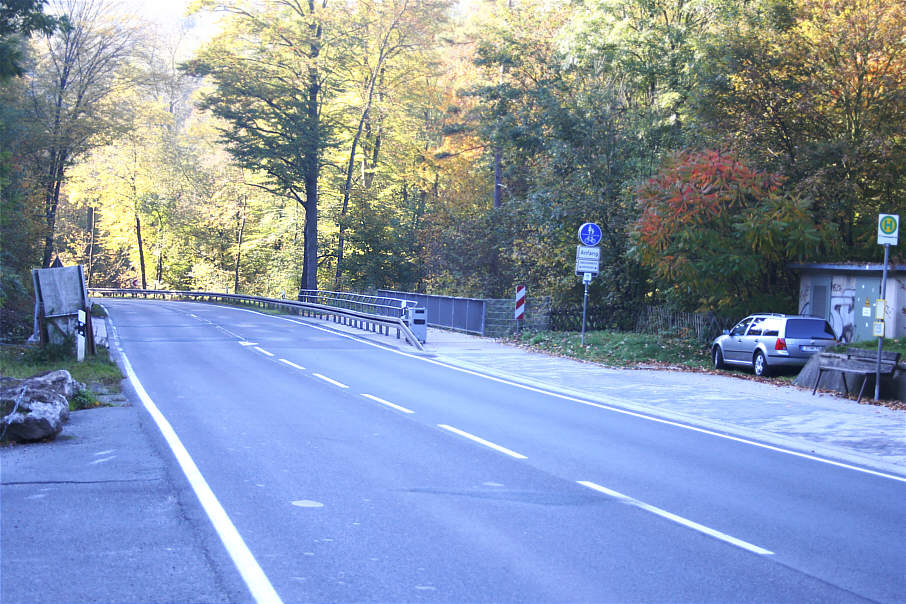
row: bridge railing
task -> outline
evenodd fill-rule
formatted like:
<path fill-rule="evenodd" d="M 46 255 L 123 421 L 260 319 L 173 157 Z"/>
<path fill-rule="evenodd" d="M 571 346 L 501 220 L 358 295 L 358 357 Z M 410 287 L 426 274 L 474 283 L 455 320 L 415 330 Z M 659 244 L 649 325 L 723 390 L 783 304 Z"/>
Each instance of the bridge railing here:
<path fill-rule="evenodd" d="M 408 314 L 408 308 L 417 306 L 415 302 L 398 297 L 377 296 L 344 292 L 339 292 L 319 290 L 300 290 L 297 298 L 301 302 L 323 305 L 346 309 L 363 311 L 385 316 L 397 316 L 405 318 Z"/>
<path fill-rule="evenodd" d="M 353 294 L 336 295 L 342 292 L 309 292 L 304 298 L 300 292 L 300 301 L 211 292 L 199 292 L 172 290 L 157 290 L 89 288 L 89 295 L 96 297 L 110 297 L 198 301 L 205 302 L 217 302 L 275 310 L 281 310 L 295 314 L 323 319 L 388 336 L 395 328 L 397 339 L 404 339 L 418 350 L 423 350 L 422 342 L 413 333 L 408 323 L 408 309 L 411 305 L 405 300 L 376 296 L 360 296 Z"/>

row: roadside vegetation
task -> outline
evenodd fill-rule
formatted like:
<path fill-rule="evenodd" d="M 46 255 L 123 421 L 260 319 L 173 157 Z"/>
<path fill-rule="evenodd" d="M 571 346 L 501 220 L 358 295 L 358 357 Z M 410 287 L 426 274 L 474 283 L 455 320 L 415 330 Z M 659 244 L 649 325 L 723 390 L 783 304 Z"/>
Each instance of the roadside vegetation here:
<path fill-rule="evenodd" d="M 883 350 L 886 352 L 895 352 L 899 353 L 902 359 L 906 359 L 906 338 L 897 338 L 893 339 L 885 338 L 883 342 Z M 874 339 L 841 345 L 828 349 L 829 352 L 845 352 L 847 348 L 857 348 L 875 351 L 877 350 L 877 340 Z"/>
<path fill-rule="evenodd" d="M 582 346 L 580 333 L 552 331 L 526 331 L 515 337 L 518 344 L 551 354 L 618 367 L 651 366 L 666 366 L 693 369 L 704 369 L 710 367 L 708 346 L 682 334 L 663 334 L 657 335 L 609 331 L 594 331 L 586 333 L 586 345 Z"/>
<path fill-rule="evenodd" d="M 107 394 L 120 392 L 119 382 L 124 378 L 118 367 L 110 358 L 107 349 L 100 349 L 95 357 L 87 357 L 84 362 L 77 362 L 66 344 L 41 347 L 22 345 L 0 345 L 0 376 L 22 379 L 50 371 L 65 369 L 78 381 L 87 385 L 87 390 L 74 396 L 70 401 L 70 409 L 74 411 L 84 409 L 106 406 L 97 396 L 102 393 Z"/>

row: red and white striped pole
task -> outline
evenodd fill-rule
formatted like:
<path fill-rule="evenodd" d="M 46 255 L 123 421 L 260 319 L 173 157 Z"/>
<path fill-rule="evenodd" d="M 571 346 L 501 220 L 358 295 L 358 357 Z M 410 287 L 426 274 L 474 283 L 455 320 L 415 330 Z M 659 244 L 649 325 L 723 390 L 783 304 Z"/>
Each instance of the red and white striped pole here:
<path fill-rule="evenodd" d="M 526 288 L 524 285 L 518 285 L 516 289 L 515 306 L 515 318 L 517 322 L 517 330 L 521 332 L 525 314 Z"/>

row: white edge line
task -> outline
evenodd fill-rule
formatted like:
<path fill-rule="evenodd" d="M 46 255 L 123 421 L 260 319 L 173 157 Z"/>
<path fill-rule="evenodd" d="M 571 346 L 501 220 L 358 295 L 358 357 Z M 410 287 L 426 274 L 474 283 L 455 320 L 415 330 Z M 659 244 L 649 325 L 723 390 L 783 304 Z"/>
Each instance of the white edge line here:
<path fill-rule="evenodd" d="M 215 495 L 169 422 L 149 396 L 133 370 L 124 352 L 119 350 L 127 376 L 146 409 L 154 420 L 177 460 L 197 497 L 255 600 L 259 603 L 282 604 L 282 600 L 267 577 Z"/>
<path fill-rule="evenodd" d="M 332 379 L 319 373 L 311 374 L 318 378 L 334 385 L 341 388 L 348 388 L 350 387 L 342 383 Z"/>
<path fill-rule="evenodd" d="M 466 438 L 517 459 L 527 459 L 527 457 L 521 454 L 469 433 L 445 424 L 438 424 L 439 428 L 446 430 Z"/>
<path fill-rule="evenodd" d="M 276 356 L 274 354 L 258 346 L 254 346 L 254 349 L 270 357 Z"/>
<path fill-rule="evenodd" d="M 279 361 L 285 364 L 295 368 L 299 370 L 304 370 L 305 368 L 293 362 L 286 359 L 280 358 Z"/>
<path fill-rule="evenodd" d="M 725 542 L 759 555 L 774 555 L 772 551 L 765 549 L 682 517 L 657 507 L 643 502 L 618 492 L 589 481 L 578 481 L 578 484 L 620 500 L 625 503 L 659 516 Z"/>
<path fill-rule="evenodd" d="M 307 322 L 235 307 L 223 306 L 220 307 L 254 313 L 329 333 L 404 356 L 499 383 L 573 402 L 647 420 L 697 432 L 729 440 L 850 470 L 906 483 L 906 476 L 900 476 L 829 459 L 718 432 L 686 424 L 583 399 L 560 393 L 535 387 L 460 367 L 432 359 L 401 351 L 390 347 L 316 325 Z"/>
<path fill-rule="evenodd" d="M 373 395 L 363 393 L 361 396 L 369 399 L 392 408 L 407 414 L 414 414 L 415 412 L 411 410 L 396 404 L 390 402 L 380 398 Z"/>

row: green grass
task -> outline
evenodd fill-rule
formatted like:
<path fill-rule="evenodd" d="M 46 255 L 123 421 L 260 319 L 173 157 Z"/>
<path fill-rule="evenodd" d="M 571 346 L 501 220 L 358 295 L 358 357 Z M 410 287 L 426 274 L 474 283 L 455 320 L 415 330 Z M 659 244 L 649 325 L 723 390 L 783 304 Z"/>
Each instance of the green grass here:
<path fill-rule="evenodd" d="M 893 339 L 885 338 L 883 342 L 883 350 L 886 352 L 899 352 L 902 358 L 906 358 L 906 338 L 899 338 Z M 836 352 L 845 352 L 846 348 L 851 347 L 859 348 L 877 352 L 877 338 L 872 340 L 862 341 L 834 347 L 828 350 Z"/>
<path fill-rule="evenodd" d="M 52 370 L 67 369 L 75 380 L 88 384 L 102 384 L 108 387 L 117 388 L 123 376 L 116 364 L 110 360 L 108 352 L 101 348 L 96 356 L 87 356 L 85 362 L 79 363 L 70 355 L 52 349 L 18 345 L 2 345 L 0 349 L 0 375 L 22 379 Z"/>
<path fill-rule="evenodd" d="M 678 336 L 629 333 L 605 331 L 586 332 L 586 346 L 581 345 L 581 334 L 573 332 L 526 332 L 516 337 L 518 342 L 536 349 L 560 356 L 592 361 L 612 366 L 627 367 L 650 364 L 657 364 L 695 368 L 710 368 L 710 361 L 708 347 L 694 340 Z"/>

